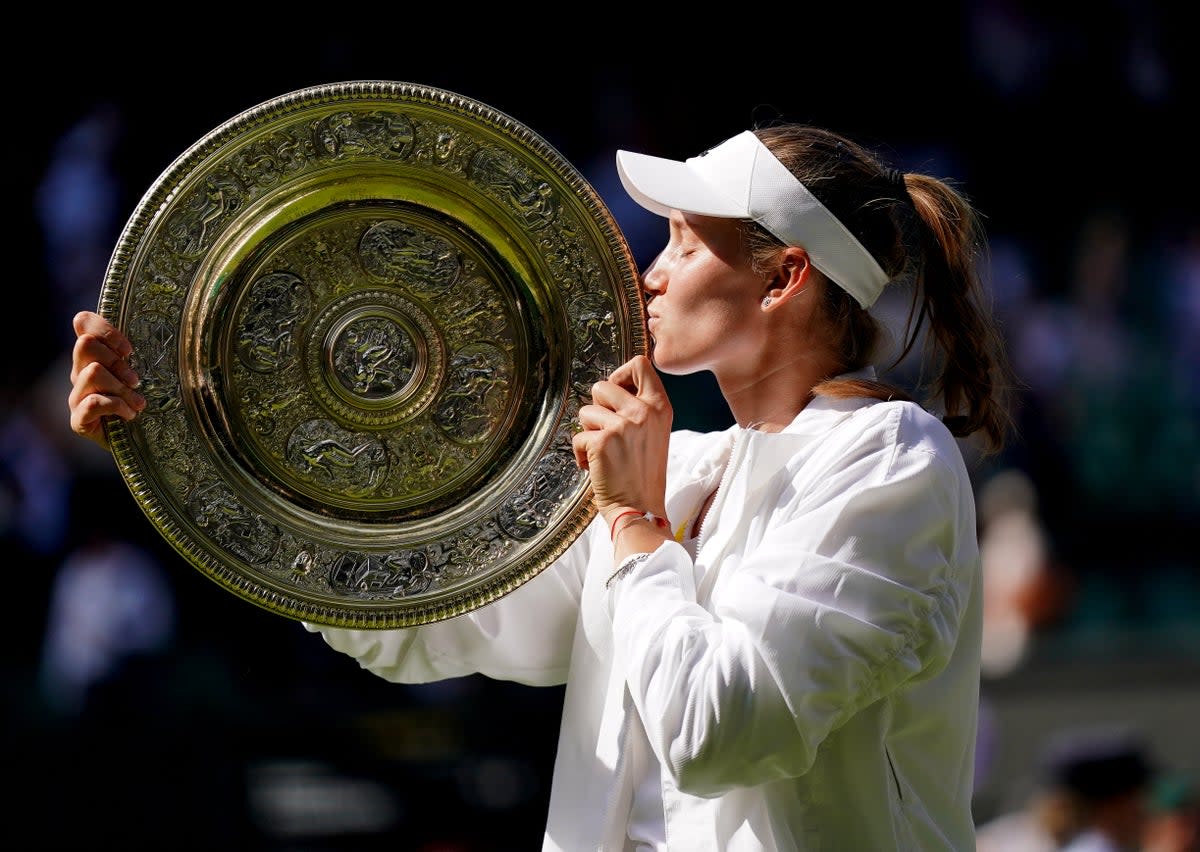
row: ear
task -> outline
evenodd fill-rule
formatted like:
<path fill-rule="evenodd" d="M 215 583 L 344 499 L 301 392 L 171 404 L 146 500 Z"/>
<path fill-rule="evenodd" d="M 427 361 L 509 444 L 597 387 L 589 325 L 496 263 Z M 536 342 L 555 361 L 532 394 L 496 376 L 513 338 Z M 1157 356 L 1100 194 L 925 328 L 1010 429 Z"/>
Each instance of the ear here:
<path fill-rule="evenodd" d="M 771 310 L 802 293 L 810 280 L 813 268 L 806 250 L 799 247 L 787 247 L 781 252 L 775 269 L 768 280 L 764 297 L 764 310 Z"/>

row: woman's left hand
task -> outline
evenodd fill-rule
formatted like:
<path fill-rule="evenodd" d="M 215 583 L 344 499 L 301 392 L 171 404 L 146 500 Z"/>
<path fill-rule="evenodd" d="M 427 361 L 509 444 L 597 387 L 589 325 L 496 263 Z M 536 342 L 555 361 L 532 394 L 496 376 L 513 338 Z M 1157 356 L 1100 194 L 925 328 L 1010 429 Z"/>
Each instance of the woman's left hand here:
<path fill-rule="evenodd" d="M 607 378 L 592 387 L 592 404 L 581 407 L 579 417 L 583 429 L 573 437 L 573 447 L 578 467 L 590 471 L 597 509 L 611 523 L 613 514 L 629 507 L 664 517 L 667 454 L 673 411 L 661 380 L 648 357 L 639 354 L 618 368 Z"/>

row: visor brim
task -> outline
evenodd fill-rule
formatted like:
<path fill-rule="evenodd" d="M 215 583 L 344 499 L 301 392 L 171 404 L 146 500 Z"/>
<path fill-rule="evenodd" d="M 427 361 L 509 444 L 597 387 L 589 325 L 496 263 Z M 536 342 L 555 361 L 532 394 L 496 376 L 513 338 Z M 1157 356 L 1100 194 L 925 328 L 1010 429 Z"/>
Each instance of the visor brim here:
<path fill-rule="evenodd" d="M 687 213 L 724 218 L 748 218 L 748 211 L 718 193 L 684 162 L 619 150 L 616 157 L 618 173 L 623 186 L 632 199 L 647 210 L 665 217 L 674 209 Z"/>

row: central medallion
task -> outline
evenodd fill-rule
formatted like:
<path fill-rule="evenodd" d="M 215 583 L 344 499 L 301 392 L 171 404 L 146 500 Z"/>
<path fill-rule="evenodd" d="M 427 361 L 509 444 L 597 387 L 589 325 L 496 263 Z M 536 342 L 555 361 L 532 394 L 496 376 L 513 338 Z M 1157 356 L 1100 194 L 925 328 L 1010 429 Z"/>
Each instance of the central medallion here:
<path fill-rule="evenodd" d="M 377 429 L 391 427 L 416 417 L 427 406 L 438 389 L 446 367 L 445 344 L 427 310 L 397 289 L 373 289 L 355 291 L 329 302 L 315 320 L 304 363 L 309 388 L 335 418 L 347 425 Z"/>
<path fill-rule="evenodd" d="M 347 319 L 335 329 L 328 344 L 327 355 L 329 365 L 342 388 L 365 403 L 389 402 L 402 395 L 409 386 L 423 358 L 412 336 L 399 317 L 375 314 L 366 311 Z"/>

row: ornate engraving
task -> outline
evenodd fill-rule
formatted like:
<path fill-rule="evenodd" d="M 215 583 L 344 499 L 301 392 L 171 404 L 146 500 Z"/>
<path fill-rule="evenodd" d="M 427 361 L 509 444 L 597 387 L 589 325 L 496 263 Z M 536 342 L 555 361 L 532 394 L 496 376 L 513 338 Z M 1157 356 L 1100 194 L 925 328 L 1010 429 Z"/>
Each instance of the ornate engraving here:
<path fill-rule="evenodd" d="M 166 245 L 174 252 L 184 257 L 192 258 L 199 255 L 210 246 L 227 218 L 238 211 L 246 201 L 245 187 L 228 170 L 221 170 L 206 177 L 203 190 L 193 193 L 184 207 L 170 218 L 165 235 Z"/>
<path fill-rule="evenodd" d="M 300 403 L 300 397 L 292 388 L 276 393 L 270 393 L 265 388 L 247 387 L 241 398 L 241 407 L 245 414 L 246 420 L 254 431 L 264 436 L 269 436 L 274 433 L 277 423 L 277 416 Z"/>
<path fill-rule="evenodd" d="M 530 539 L 546 528 L 559 507 L 562 499 L 579 471 L 572 454 L 556 452 L 544 456 L 520 492 L 516 493 L 502 505 L 498 518 L 500 526 L 507 535 L 519 540 Z"/>
<path fill-rule="evenodd" d="M 431 124 L 427 128 L 434 141 L 428 153 L 428 159 L 435 165 L 454 171 L 462 171 L 464 167 L 463 161 L 476 147 L 473 142 L 455 129 L 445 125 L 440 126 Z"/>
<path fill-rule="evenodd" d="M 356 428 L 386 429 L 419 419 L 438 391 L 446 365 L 445 346 L 436 327 L 436 318 L 400 290 L 361 289 L 324 303 L 307 329 L 308 342 L 303 364 L 307 393 L 317 399 L 335 419 Z"/>
<path fill-rule="evenodd" d="M 370 495 L 387 476 L 387 452 L 379 440 L 368 435 L 352 433 L 327 420 L 314 420 L 300 424 L 289 437 L 287 447 L 287 460 L 300 478 L 327 491 L 354 497 Z"/>
<path fill-rule="evenodd" d="M 367 316 L 355 320 L 340 331 L 332 346 L 334 372 L 344 387 L 353 393 L 369 399 L 380 399 L 391 395 L 404 388 L 412 378 L 417 357 L 416 347 L 407 332 L 395 321 L 383 316 Z"/>
<path fill-rule="evenodd" d="M 355 156 L 375 156 L 385 160 L 401 160 L 407 157 L 412 147 L 415 133 L 412 121 L 403 114 L 384 111 L 374 111 L 361 115 L 347 110 L 335 113 L 314 123 L 313 140 L 319 152 L 332 157 Z"/>
<path fill-rule="evenodd" d="M 143 414 L 148 415 L 173 410 L 179 403 L 175 349 L 176 341 L 175 324 L 162 314 L 153 312 L 145 312 L 131 321 L 128 330 L 131 340 L 136 341 L 130 363 L 141 379 L 139 391 L 148 402 Z"/>
<path fill-rule="evenodd" d="M 410 432 L 404 440 L 391 443 L 396 459 L 395 469 L 398 479 L 399 493 L 409 495 L 429 492 L 439 484 L 449 481 L 464 468 L 472 456 L 470 450 L 459 447 L 448 441 L 445 435 L 427 425 L 423 424 Z"/>
<path fill-rule="evenodd" d="M 422 550 L 408 550 L 395 553 L 383 554 L 346 552 L 333 565 L 328 580 L 333 591 L 350 592 L 369 600 L 399 598 L 428 591 L 435 579 L 437 572 L 433 570 L 427 554 Z"/>
<path fill-rule="evenodd" d="M 515 548 L 515 541 L 503 534 L 494 518 L 490 518 L 481 523 L 467 527 L 462 534 L 455 538 L 452 546 L 457 555 L 456 561 L 464 575 L 473 574 L 498 562 Z"/>
<path fill-rule="evenodd" d="M 475 276 L 458 289 L 456 303 L 445 309 L 445 329 L 448 338 L 455 344 L 463 344 L 476 340 L 486 340 L 503 345 L 510 341 L 508 312 L 494 286 L 489 280 L 481 276 Z"/>
<path fill-rule="evenodd" d="M 557 215 L 559 207 L 553 188 L 544 180 L 524 165 L 510 152 L 494 148 L 486 148 L 477 153 L 472 159 L 469 171 L 469 178 L 494 197 L 510 206 L 519 215 L 525 226 L 533 230 L 544 228 L 551 224 Z"/>
<path fill-rule="evenodd" d="M 384 281 L 402 284 L 422 296 L 434 296 L 451 286 L 457 279 L 462 267 L 462 262 L 458 253 L 449 242 L 403 222 L 391 220 L 382 222 L 370 228 L 364 235 L 359 250 L 364 268 L 372 275 Z"/>
<path fill-rule="evenodd" d="M 277 272 L 260 277 L 250 287 L 246 306 L 238 326 L 237 353 L 247 367 L 258 372 L 270 372 L 282 368 L 296 357 L 294 341 L 298 324 L 308 315 L 311 299 L 308 289 L 300 278 L 288 272 Z"/>
<path fill-rule="evenodd" d="M 455 354 L 451 360 L 445 388 L 439 400 L 434 421 L 452 440 L 462 443 L 473 443 L 486 439 L 499 424 L 499 418 L 505 408 L 513 369 L 505 353 L 488 343 L 475 343 L 464 347 Z"/>
<path fill-rule="evenodd" d="M 597 293 L 583 295 L 573 300 L 570 306 L 571 315 L 574 319 L 573 327 L 575 334 L 576 356 L 585 363 L 606 359 L 616 348 L 618 324 L 616 314 L 612 302 L 606 295 Z"/>
<path fill-rule="evenodd" d="M 260 564 L 269 561 L 278 546 L 279 532 L 278 528 L 247 509 L 223 482 L 206 482 L 197 486 L 188 497 L 187 504 L 192 518 L 199 527 L 207 531 L 215 543 L 238 558 L 251 564 Z"/>

